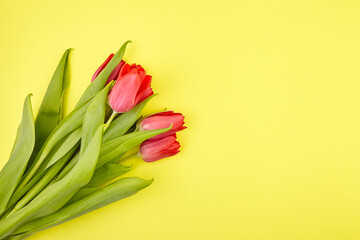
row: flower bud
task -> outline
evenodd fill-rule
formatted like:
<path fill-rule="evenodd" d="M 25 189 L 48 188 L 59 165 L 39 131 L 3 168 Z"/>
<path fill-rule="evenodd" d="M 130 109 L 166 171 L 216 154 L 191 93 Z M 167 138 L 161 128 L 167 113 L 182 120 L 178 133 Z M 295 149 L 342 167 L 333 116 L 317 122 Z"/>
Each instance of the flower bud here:
<path fill-rule="evenodd" d="M 152 77 L 146 74 L 145 70 L 139 65 L 134 64 L 130 65 L 128 64 L 124 64 L 120 71 L 119 75 L 109 95 L 109 103 L 114 112 L 123 113 L 128 111 L 132 109 L 137 104 L 153 94 L 151 87 L 151 81 Z"/>
<path fill-rule="evenodd" d="M 141 121 L 139 125 L 139 127 L 140 131 L 151 130 L 167 128 L 171 126 L 171 124 L 173 125 L 171 129 L 170 130 L 166 132 L 151 138 L 153 140 L 165 137 L 175 133 L 182 130 L 187 128 L 184 125 L 184 116 L 180 113 L 175 113 L 172 111 L 164 111 L 166 112 L 161 112 L 148 116 Z"/>
<path fill-rule="evenodd" d="M 166 137 L 160 139 L 152 140 L 147 140 L 142 143 L 140 147 L 139 155 L 143 160 L 147 162 L 151 162 L 155 161 L 168 157 L 173 156 L 180 152 L 179 147 L 180 149 L 180 145 L 178 141 L 176 141 L 176 134 L 173 134 Z"/>

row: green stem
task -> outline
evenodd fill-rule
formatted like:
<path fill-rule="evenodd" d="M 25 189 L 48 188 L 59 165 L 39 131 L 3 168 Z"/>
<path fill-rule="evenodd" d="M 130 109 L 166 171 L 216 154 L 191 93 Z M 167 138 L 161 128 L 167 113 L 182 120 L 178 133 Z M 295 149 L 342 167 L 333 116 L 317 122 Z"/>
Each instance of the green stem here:
<path fill-rule="evenodd" d="M 113 111 L 110 117 L 104 127 L 104 132 L 107 130 L 111 123 L 117 115 L 118 113 L 114 111 Z"/>

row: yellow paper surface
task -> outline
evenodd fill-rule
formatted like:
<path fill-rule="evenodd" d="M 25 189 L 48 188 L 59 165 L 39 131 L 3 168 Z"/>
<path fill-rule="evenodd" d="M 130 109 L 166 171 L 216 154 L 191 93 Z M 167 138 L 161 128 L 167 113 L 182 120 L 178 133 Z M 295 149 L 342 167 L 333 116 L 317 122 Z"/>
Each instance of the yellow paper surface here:
<path fill-rule="evenodd" d="M 181 112 L 185 115 L 188 129 L 178 134 L 182 147 L 181 153 L 175 157 L 149 164 L 133 159 L 136 169 L 126 176 L 138 176 L 148 179 L 155 178 L 153 185 L 136 195 L 72 221 L 34 235 L 31 240 L 87 239 L 162 240 L 239 240 L 360 240 L 360 2 L 356 1 L 187 1 L 136 1 L 95 0 L 79 1 L 0 0 L 0 127 L 1 137 L 0 166 L 4 165 L 9 155 L 20 119 L 23 99 L 30 92 L 34 94 L 33 106 L 37 110 L 48 83 L 64 50 L 70 47 L 75 48 L 71 55 L 71 87 L 67 95 L 66 112 L 71 110 L 89 82 L 93 73 L 109 54 L 117 50 L 125 40 L 133 40 L 124 58 L 129 62 L 142 64 L 153 77 L 153 90 L 159 94 L 146 108 L 145 114 L 167 109 Z"/>

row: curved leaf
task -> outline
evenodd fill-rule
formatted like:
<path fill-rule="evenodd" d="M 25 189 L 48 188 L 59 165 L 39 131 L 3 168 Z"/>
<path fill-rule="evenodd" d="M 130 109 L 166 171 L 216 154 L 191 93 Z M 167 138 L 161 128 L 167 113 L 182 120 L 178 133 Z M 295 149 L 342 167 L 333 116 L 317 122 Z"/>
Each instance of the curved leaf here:
<path fill-rule="evenodd" d="M 24 223 L 33 219 L 45 216 L 54 212 L 61 208 L 79 189 L 87 184 L 91 179 L 94 172 L 97 160 L 99 155 L 103 129 L 103 125 L 98 128 L 98 129 L 89 145 L 80 159 L 71 171 L 61 180 L 50 185 L 46 188 L 26 206 L 15 212 L 12 212 L 6 217 L 0 221 L 0 238 L 3 238 L 12 234 L 20 226 Z"/>
<path fill-rule="evenodd" d="M 169 128 L 153 130 L 150 130 L 138 132 L 134 132 L 123 136 L 118 138 L 117 140 L 122 143 L 116 147 L 116 148 L 109 151 L 102 151 L 99 157 L 96 168 L 100 167 L 104 164 L 112 160 L 120 155 L 125 153 L 132 148 L 140 144 L 144 141 L 150 138 L 165 132 L 171 129 L 172 127 L 171 125 Z M 126 138 L 124 137 L 128 138 L 124 141 L 122 138 Z M 117 141 L 113 140 L 112 143 L 113 144 Z"/>
<path fill-rule="evenodd" d="M 128 167 L 124 166 L 125 165 L 110 163 L 108 163 L 95 170 L 93 177 L 89 183 L 78 191 L 66 204 L 67 205 L 71 204 L 99 190 L 99 187 L 120 176 L 130 171 L 132 166 Z"/>
<path fill-rule="evenodd" d="M 86 111 L 83 123 L 83 129 L 81 141 L 80 156 L 82 155 L 84 151 L 87 147 L 92 138 L 99 126 L 103 124 L 105 119 L 106 105 L 109 90 L 111 86 L 109 83 L 105 88 L 98 93 L 94 98 Z"/>
<path fill-rule="evenodd" d="M 56 212 L 52 214 L 32 221 L 26 224 L 16 231 L 16 234 L 30 234 L 59 224 L 70 220 L 102 207 L 117 201 L 135 194 L 139 191 L 145 188 L 151 184 L 154 180 L 146 180 L 138 178 L 123 178 L 99 190 L 80 200 L 69 205 L 66 205 L 62 208 Z"/>
<path fill-rule="evenodd" d="M 24 187 L 31 179 L 56 144 L 67 135 L 76 129 L 82 126 L 83 121 L 86 110 L 90 103 L 90 100 L 74 110 L 61 121 L 50 135 L 44 144 L 37 157 L 28 171 L 23 178 L 18 188 L 20 189 Z"/>
<path fill-rule="evenodd" d="M 25 100 L 23 110 L 22 120 L 18 128 L 17 136 L 10 157 L 8 161 L 1 171 L 0 174 L 0 214 L 4 211 L 10 198 L 19 182 L 24 172 L 27 165 L 29 159 L 32 153 L 35 143 L 35 136 L 34 121 L 31 104 L 30 95 L 28 95 Z"/>
<path fill-rule="evenodd" d="M 80 141 L 83 127 L 82 129 L 81 127 L 71 133 L 65 138 L 64 139 L 58 147 L 54 148 L 51 152 L 54 152 L 50 155 L 49 155 L 47 160 L 46 161 L 47 163 L 43 170 L 40 166 L 39 172 L 45 170 L 50 167 L 58 161 L 64 156 Z"/>
<path fill-rule="evenodd" d="M 84 188 L 96 188 L 101 186 L 117 177 L 118 177 L 130 171 L 132 167 L 130 166 L 128 167 L 120 164 L 108 163 L 102 166 L 95 171 L 93 176 L 91 180 Z"/>
<path fill-rule="evenodd" d="M 78 144 L 76 144 L 63 156 L 55 163 L 43 174 L 41 174 L 41 178 L 37 183 L 33 185 L 29 191 L 26 194 L 16 205 L 13 209 L 12 211 L 16 211 L 23 207 L 24 206 L 29 202 L 51 182 L 58 173 L 73 155 L 77 149 L 78 148 Z M 29 185 L 31 182 L 30 180 Z M 12 200 L 11 198 L 10 201 Z"/>
<path fill-rule="evenodd" d="M 62 102 L 64 93 L 69 84 L 69 69 L 68 65 L 69 55 L 71 49 L 67 49 L 64 53 L 53 75 L 39 109 L 35 122 L 35 145 L 33 154 L 32 159 L 30 163 L 35 159 L 42 146 L 48 137 L 62 119 Z"/>
<path fill-rule="evenodd" d="M 45 160 L 36 173 L 27 184 L 23 187 L 16 189 L 10 199 L 8 204 L 7 209 L 9 208 L 17 202 L 18 202 L 20 198 L 24 196 L 44 175 L 44 171 L 51 167 L 59 161 L 66 156 L 68 161 L 73 155 L 68 156 L 69 152 L 77 145 L 81 137 L 82 128 L 78 128 L 78 129 L 69 134 L 56 145 L 52 150 Z"/>

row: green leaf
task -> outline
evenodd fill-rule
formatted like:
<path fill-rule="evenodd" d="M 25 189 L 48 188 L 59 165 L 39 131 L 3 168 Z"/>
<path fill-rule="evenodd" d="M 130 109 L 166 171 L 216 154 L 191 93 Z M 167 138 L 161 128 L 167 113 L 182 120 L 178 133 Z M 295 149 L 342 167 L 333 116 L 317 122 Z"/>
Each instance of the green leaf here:
<path fill-rule="evenodd" d="M 77 192 L 76 193 L 66 204 L 66 205 L 71 204 L 84 198 L 89 195 L 90 195 L 95 192 L 99 190 L 101 188 L 82 188 Z"/>
<path fill-rule="evenodd" d="M 108 95 L 109 90 L 111 86 L 111 84 L 109 84 L 95 96 L 88 108 L 85 115 L 83 124 L 83 128 L 84 130 L 82 134 L 81 143 L 80 156 L 82 155 L 99 126 L 103 124 L 105 119 L 106 106 Z"/>
<path fill-rule="evenodd" d="M 83 131 L 81 130 L 84 129 L 80 127 L 69 134 L 52 149 L 52 150 L 45 161 L 43 161 L 47 164 L 42 168 L 44 168 L 43 170 L 40 166 L 39 171 L 42 171 L 50 167 L 58 161 L 64 156 L 80 141 L 81 137 Z"/>
<path fill-rule="evenodd" d="M 41 174 L 41 179 L 35 184 L 31 188 L 26 194 L 16 205 L 12 211 L 16 211 L 23 207 L 28 203 L 51 182 L 58 173 L 73 155 L 78 148 L 79 144 L 75 144 L 71 149 L 54 164 L 47 170 L 45 174 Z M 31 182 L 30 180 L 29 185 Z"/>
<path fill-rule="evenodd" d="M 32 95 L 28 95 L 25 100 L 23 110 L 22 120 L 18 128 L 16 139 L 9 159 L 5 166 L 3 168 L 0 173 L 0 215 L 4 211 L 7 205 L 9 200 L 20 180 L 26 168 L 29 159 L 32 153 L 35 143 L 35 136 L 34 121 L 30 97 Z"/>
<path fill-rule="evenodd" d="M 78 152 L 70 161 L 60 173 L 57 177 L 56 180 L 57 181 L 59 181 L 65 177 L 77 163 L 79 161 L 80 153 Z"/>
<path fill-rule="evenodd" d="M 22 240 L 30 236 L 32 234 L 21 234 L 20 235 L 10 236 L 3 239 L 5 240 Z"/>
<path fill-rule="evenodd" d="M 128 167 L 124 166 L 125 165 L 110 163 L 108 163 L 95 170 L 92 180 L 85 186 L 78 191 L 66 204 L 67 205 L 71 204 L 99 190 L 99 186 L 100 187 L 112 180 L 130 171 L 132 166 Z"/>
<path fill-rule="evenodd" d="M 121 136 L 125 134 L 129 129 L 136 121 L 137 120 L 140 113 L 143 109 L 148 101 L 155 95 L 152 95 L 138 104 L 133 108 L 129 111 L 122 114 L 114 120 L 108 129 L 104 134 L 103 141 L 106 142 L 112 140 Z"/>
<path fill-rule="evenodd" d="M 101 186 L 117 177 L 118 177 L 130 171 L 132 167 L 130 165 L 129 167 L 119 164 L 108 163 L 95 170 L 92 180 L 83 188 L 96 188 Z"/>
<path fill-rule="evenodd" d="M 130 133 L 107 142 L 101 145 L 101 150 L 96 169 L 102 166 L 102 165 L 115 159 L 122 155 L 132 148 L 142 143 L 143 141 L 167 131 L 171 129 L 171 127 L 164 129 L 151 130 L 138 132 Z M 62 179 L 74 166 L 79 158 L 78 153 L 69 163 L 63 170 L 58 177 L 58 180 Z"/>
<path fill-rule="evenodd" d="M 125 153 L 132 148 L 140 144 L 144 141 L 150 138 L 165 132 L 171 129 L 172 127 L 171 125 L 169 128 L 161 129 L 151 130 L 136 132 L 131 133 L 118 138 L 111 141 L 111 144 L 104 144 L 104 150 L 102 150 L 96 167 L 97 168 L 101 167 L 104 164 L 112 160 L 118 156 Z M 115 146 L 116 142 L 118 144 L 116 148 L 111 150 L 109 147 L 109 145 Z"/>
<path fill-rule="evenodd" d="M 62 171 L 57 179 L 59 180 L 63 178 L 73 167 L 77 162 L 82 153 L 83 149 L 85 149 L 88 143 L 88 140 L 93 136 L 94 132 L 99 125 L 104 123 L 105 114 L 106 110 L 106 102 L 108 94 L 109 88 L 111 87 L 110 84 L 102 90 L 97 95 L 92 102 L 89 107 L 84 118 L 82 139 L 81 142 L 81 148 L 80 153 L 78 153 Z"/>
<path fill-rule="evenodd" d="M 38 182 L 42 182 L 43 186 L 45 184 L 44 188 L 48 182 L 49 181 L 43 180 L 49 178 L 49 175 L 54 175 L 54 176 L 60 171 L 63 166 L 63 164 L 67 163 L 71 158 L 76 150 L 78 149 L 79 145 L 80 144 L 76 144 L 75 146 L 58 161 L 48 169 L 34 176 L 31 180 L 24 188 L 16 190 L 10 199 L 7 208 L 8 209 L 14 205 L 21 198 L 29 191 L 36 191 L 31 189 L 34 188 L 41 188 L 39 187 L 35 187 L 33 186 L 41 184 Z"/>
<path fill-rule="evenodd" d="M 3 238 L 12 234 L 20 226 L 26 222 L 36 218 L 42 217 L 50 214 L 61 208 L 79 189 L 87 184 L 91 179 L 94 172 L 97 160 L 99 155 L 101 142 L 102 141 L 103 125 L 98 128 L 98 129 L 86 150 L 80 159 L 71 171 L 61 180 L 50 185 L 46 188 L 26 206 L 17 211 L 11 213 L 6 217 L 0 221 L 0 238 Z"/>
<path fill-rule="evenodd" d="M 69 205 L 66 205 L 62 208 L 56 212 L 52 214 L 32 221 L 26 224 L 16 231 L 16 234 L 28 234 L 36 232 L 59 224 L 70 220 L 102 207 L 132 195 L 145 188 L 151 184 L 154 180 L 146 180 L 138 178 L 123 178 L 105 187 L 98 190 L 84 198 Z"/>
<path fill-rule="evenodd" d="M 82 126 L 83 121 L 85 113 L 91 101 L 89 100 L 79 107 L 74 110 L 67 116 L 57 126 L 48 138 L 44 144 L 33 164 L 23 178 L 18 188 L 20 189 L 24 187 L 31 179 L 56 144 L 67 135 Z"/>
<path fill-rule="evenodd" d="M 118 51 L 113 57 L 107 65 L 100 73 L 96 78 L 88 87 L 83 94 L 80 99 L 76 106 L 78 107 L 79 106 L 94 96 L 102 89 L 103 89 L 111 73 L 115 67 L 119 64 L 123 57 L 126 49 L 127 44 L 131 42 L 132 41 L 126 41 Z"/>
<path fill-rule="evenodd" d="M 74 146 L 78 144 L 81 137 L 82 128 L 78 128 L 78 129 L 69 134 L 63 139 L 58 143 L 54 147 L 35 174 L 31 179 L 25 186 L 21 188 L 17 188 L 11 197 L 8 204 L 7 209 L 11 207 L 14 204 L 36 184 L 44 174 L 44 171 L 60 160 L 69 153 Z M 71 159 L 72 155 L 67 157 L 67 159 Z"/>
<path fill-rule="evenodd" d="M 71 49 L 67 49 L 64 53 L 53 75 L 46 92 L 42 102 L 38 113 L 35 122 L 35 146 L 31 162 L 35 159 L 42 146 L 48 137 L 62 119 L 62 102 L 64 93 L 69 84 L 70 79 L 69 76 L 69 69 L 68 65 L 69 55 Z"/>

